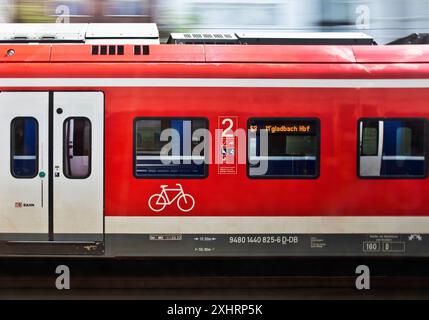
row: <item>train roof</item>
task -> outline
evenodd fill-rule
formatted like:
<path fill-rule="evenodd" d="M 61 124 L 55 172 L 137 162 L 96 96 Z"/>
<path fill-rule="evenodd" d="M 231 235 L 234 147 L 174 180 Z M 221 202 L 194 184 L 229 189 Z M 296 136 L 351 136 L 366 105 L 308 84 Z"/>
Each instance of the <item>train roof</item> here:
<path fill-rule="evenodd" d="M 76 23 L 69 24 L 50 23 L 0 23 L 0 43 L 50 43 L 91 44 L 109 42 L 133 44 L 159 44 L 159 33 L 156 24 L 152 23 Z"/>
<path fill-rule="evenodd" d="M 98 24 L 0 24 L 0 62 L 107 62 L 149 62 L 230 63 L 425 63 L 429 62 L 429 46 L 424 39 L 429 39 L 426 34 L 414 34 L 387 45 L 376 45 L 373 38 L 363 33 L 325 33 L 243 32 L 225 33 L 219 32 L 207 33 L 172 33 L 166 44 L 161 44 L 156 24 L 139 23 L 135 24 L 112 24 L 108 23 Z M 413 45 L 414 41 L 420 45 Z"/>

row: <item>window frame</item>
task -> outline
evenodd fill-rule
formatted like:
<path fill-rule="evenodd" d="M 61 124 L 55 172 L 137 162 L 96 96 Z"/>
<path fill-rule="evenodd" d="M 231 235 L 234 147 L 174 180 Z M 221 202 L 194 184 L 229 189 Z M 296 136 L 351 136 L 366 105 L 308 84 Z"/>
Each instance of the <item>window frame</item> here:
<path fill-rule="evenodd" d="M 423 117 L 362 117 L 357 120 L 357 143 L 356 152 L 357 156 L 356 162 L 357 164 L 356 169 L 356 173 L 358 178 L 364 180 L 380 180 L 384 179 L 389 180 L 420 180 L 428 178 L 428 167 L 429 163 L 428 154 L 429 149 L 427 146 L 429 140 L 427 136 L 429 132 L 429 122 L 427 118 Z M 360 171 L 360 157 L 361 159 L 360 136 L 361 132 L 360 127 L 360 123 L 366 120 L 373 121 L 421 121 L 424 125 L 423 135 L 424 133 L 423 142 L 423 153 L 425 158 L 424 162 L 424 175 L 420 176 L 399 175 L 369 176 L 361 176 Z M 383 141 L 382 152 L 382 156 L 383 158 L 384 147 L 384 143 Z M 378 138 L 378 144 L 380 143 Z"/>
<path fill-rule="evenodd" d="M 184 176 L 170 175 L 159 175 L 147 176 L 141 177 L 136 175 L 136 159 L 136 146 L 137 122 L 141 120 L 199 120 L 203 120 L 206 125 L 205 129 L 210 130 L 210 123 L 208 117 L 202 117 L 194 116 L 188 117 L 180 116 L 176 117 L 172 116 L 162 116 L 158 117 L 154 116 L 140 116 L 133 119 L 133 141 L 132 145 L 133 151 L 133 156 L 132 160 L 133 164 L 132 168 L 133 172 L 133 177 L 136 179 L 145 179 L 149 180 L 164 179 L 206 179 L 209 175 L 209 167 L 208 163 L 204 163 L 204 175 L 202 176 L 182 175 Z M 209 145 L 209 153 L 211 147 Z"/>
<path fill-rule="evenodd" d="M 314 180 L 319 179 L 320 175 L 321 149 L 321 137 L 322 131 L 320 118 L 312 117 L 249 117 L 246 123 L 246 137 L 247 141 L 246 146 L 246 174 L 249 179 L 269 179 L 292 180 Z M 250 122 L 255 121 L 282 121 L 280 120 L 289 121 L 314 121 L 317 125 L 317 130 L 316 141 L 317 145 L 316 152 L 316 167 L 315 165 L 316 173 L 314 176 L 292 175 L 281 175 L 259 176 L 250 176 L 249 155 L 249 146 L 250 142 L 248 133 Z"/>
<path fill-rule="evenodd" d="M 64 119 L 63 124 L 63 148 L 62 152 L 63 156 L 63 174 L 67 179 L 76 180 L 83 180 L 87 179 L 91 176 L 92 172 L 92 124 L 91 120 L 87 117 L 81 116 L 71 116 Z M 86 176 L 82 177 L 72 177 L 66 174 L 65 167 L 66 169 L 66 157 L 67 155 L 65 142 L 66 138 L 66 122 L 72 119 L 84 119 L 89 121 L 90 127 L 89 140 L 90 138 L 89 157 L 88 165 L 89 167 L 88 173 Z"/>
<path fill-rule="evenodd" d="M 35 117 L 31 116 L 19 116 L 13 118 L 10 123 L 10 172 L 14 179 L 33 179 L 38 176 L 40 170 L 39 169 L 39 123 L 37 119 Z M 16 176 L 13 169 L 14 169 L 13 160 L 13 154 L 14 150 L 13 150 L 15 138 L 14 137 L 14 130 L 13 132 L 14 127 L 13 125 L 14 121 L 18 120 L 19 119 L 32 119 L 35 121 L 36 127 L 36 136 L 35 134 L 36 143 L 35 147 L 36 163 L 35 168 L 36 166 L 35 174 L 32 176 Z"/>

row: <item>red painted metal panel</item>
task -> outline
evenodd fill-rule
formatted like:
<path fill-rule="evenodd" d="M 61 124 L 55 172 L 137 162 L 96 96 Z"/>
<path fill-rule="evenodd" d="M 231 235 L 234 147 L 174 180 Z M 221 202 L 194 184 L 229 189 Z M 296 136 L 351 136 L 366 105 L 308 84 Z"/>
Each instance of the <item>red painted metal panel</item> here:
<path fill-rule="evenodd" d="M 256 63 L 251 65 L 244 63 L 197 63 L 193 64 L 175 63 L 133 63 L 131 68 L 129 63 L 89 63 L 40 63 L 0 64 L 0 77 L 5 78 L 25 77 L 40 78 L 116 78 L 135 78 L 139 77 L 152 78 L 274 78 L 335 79 L 372 79 L 429 78 L 429 64 L 422 63 L 416 64 L 407 63 L 401 64 L 330 64 L 326 63 L 310 64 L 302 64 L 296 63 L 280 64 Z"/>
<path fill-rule="evenodd" d="M 108 48 L 107 49 L 107 55 L 92 55 L 92 45 L 54 45 L 52 49 L 52 54 L 51 61 L 54 62 L 133 62 L 205 62 L 204 51 L 204 46 L 200 45 L 182 46 L 160 45 L 149 45 L 149 54 L 145 55 L 141 54 L 137 55 L 134 54 L 134 45 L 124 45 L 124 55 L 109 55 Z"/>
<path fill-rule="evenodd" d="M 244 62 L 267 63 L 354 63 L 355 60 L 352 48 L 348 46 L 336 46 L 302 45 L 296 46 L 254 45 L 239 45 L 235 46 L 227 45 L 221 45 L 217 46 L 205 46 L 206 52 L 206 58 L 207 62 Z"/>
<path fill-rule="evenodd" d="M 429 62 L 429 45 L 393 45 L 391 46 L 354 46 L 353 49 L 358 63 L 425 63 Z"/>
<path fill-rule="evenodd" d="M 342 63 L 346 64 L 351 63 L 429 63 L 429 45 L 376 46 L 275 46 L 225 45 L 149 45 L 149 55 L 134 55 L 134 45 L 124 45 L 124 55 L 91 55 L 92 45 L 74 44 L 34 45 L 24 44 L 0 44 L 0 62 L 87 62 L 91 63 L 110 62 L 198 62 L 257 63 L 261 64 L 268 63 Z M 16 52 L 13 56 L 7 56 L 7 50 L 12 49 Z"/>
<path fill-rule="evenodd" d="M 0 62 L 48 62 L 50 58 L 51 49 L 51 45 L 44 45 L 12 44 L 8 45 L 0 44 Z M 9 50 L 13 50 L 13 55 L 8 55 Z"/>
<path fill-rule="evenodd" d="M 357 120 L 362 117 L 429 117 L 429 112 L 426 102 L 429 98 L 429 92 L 425 89 L 338 89 L 236 88 L 120 88 L 106 90 L 106 215 L 160 216 L 149 209 L 147 202 L 152 194 L 159 192 L 161 184 L 173 185 L 180 182 L 185 191 L 195 197 L 196 205 L 192 211 L 184 214 L 174 206 L 166 207 L 161 216 L 369 216 L 374 215 L 413 216 L 428 215 L 429 205 L 425 195 L 429 194 L 429 185 L 426 179 L 402 180 L 377 180 L 359 179 L 356 174 L 357 138 Z M 209 166 L 209 176 L 205 179 L 137 179 L 133 177 L 133 157 L 132 153 L 133 121 L 136 116 L 207 117 L 210 123 L 210 131 L 214 135 L 219 116 L 233 115 L 238 117 L 238 127 L 244 129 L 249 117 L 318 117 L 321 122 L 321 150 L 320 177 L 314 180 L 296 179 L 279 179 L 257 180 L 247 178 L 245 165 L 239 165 L 237 175 L 218 175 L 215 163 Z"/>

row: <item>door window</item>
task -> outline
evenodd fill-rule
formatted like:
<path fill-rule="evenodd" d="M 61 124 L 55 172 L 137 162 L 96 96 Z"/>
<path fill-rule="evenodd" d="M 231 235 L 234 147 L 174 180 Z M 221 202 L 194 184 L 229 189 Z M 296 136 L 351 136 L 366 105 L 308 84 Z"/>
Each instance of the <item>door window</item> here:
<path fill-rule="evenodd" d="M 80 117 L 73 117 L 65 120 L 64 125 L 64 174 L 67 178 L 74 179 L 84 179 L 90 176 L 91 170 L 91 123 L 88 118 Z"/>
<path fill-rule="evenodd" d="M 17 117 L 11 121 L 11 173 L 16 178 L 34 178 L 38 172 L 38 123 L 36 119 L 32 117 Z"/>

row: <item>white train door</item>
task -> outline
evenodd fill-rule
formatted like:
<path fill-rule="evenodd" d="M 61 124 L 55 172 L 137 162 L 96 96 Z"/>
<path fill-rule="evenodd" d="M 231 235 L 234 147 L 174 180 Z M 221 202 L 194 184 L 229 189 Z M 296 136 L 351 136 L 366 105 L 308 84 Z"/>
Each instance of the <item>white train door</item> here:
<path fill-rule="evenodd" d="M 47 240 L 49 231 L 49 173 L 48 116 L 49 92 L 0 92 L 0 232 L 2 240 Z"/>
<path fill-rule="evenodd" d="M 103 212 L 103 200 L 104 184 L 103 180 L 104 168 L 104 128 L 103 124 L 104 114 L 104 98 L 102 92 L 55 92 L 53 99 L 54 104 L 53 117 L 53 176 L 54 185 L 53 194 L 53 207 L 54 211 L 53 228 L 55 240 L 102 240 L 104 225 Z"/>
<path fill-rule="evenodd" d="M 59 243 L 83 243 L 103 240 L 104 224 L 103 210 L 104 170 L 104 100 L 102 92 L 0 92 L 0 240 L 13 241 L 35 241 L 52 245 Z"/>

